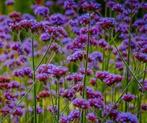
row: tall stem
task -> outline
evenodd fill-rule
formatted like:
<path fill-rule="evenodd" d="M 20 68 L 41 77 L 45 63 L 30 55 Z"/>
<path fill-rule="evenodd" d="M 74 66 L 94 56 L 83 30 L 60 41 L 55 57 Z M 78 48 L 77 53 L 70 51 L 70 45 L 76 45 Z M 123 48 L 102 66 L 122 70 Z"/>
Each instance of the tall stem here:
<path fill-rule="evenodd" d="M 33 90 L 34 104 L 33 103 L 34 107 L 34 123 L 37 123 L 37 110 L 36 106 L 37 102 L 36 97 L 36 89 L 35 76 L 35 64 L 34 51 L 34 44 L 33 35 L 32 38 L 32 61 L 33 75 L 33 85 L 34 83 Z"/>
<path fill-rule="evenodd" d="M 82 98 L 86 98 L 86 84 L 87 76 L 88 62 L 89 53 L 90 43 L 90 36 L 89 32 L 90 26 L 90 22 L 88 25 L 88 36 L 86 48 L 86 56 L 85 67 L 85 71 L 84 80 L 83 87 Z M 86 119 L 85 121 L 86 115 L 85 117 L 86 113 L 85 115 L 86 112 L 82 110 L 82 114 L 81 123 L 86 123 Z"/>
<path fill-rule="evenodd" d="M 137 114 L 139 121 L 139 123 L 142 123 L 142 115 L 141 110 L 142 96 L 142 92 L 139 93 L 139 97 L 138 102 L 139 100 L 138 105 L 138 114 Z M 146 64 L 145 62 L 144 72 L 143 77 L 143 81 L 142 79 L 143 83 L 146 77 L 146 76 L 147 62 Z"/>
<path fill-rule="evenodd" d="M 130 46 L 131 40 L 131 33 L 130 35 L 131 31 L 131 23 L 129 27 L 129 33 L 128 31 L 129 35 L 128 46 L 128 51 L 127 55 L 128 53 L 127 60 L 128 68 L 126 65 L 126 85 L 129 83 L 130 79 L 129 80 L 130 72 L 128 67 L 130 66 L 130 60 L 131 48 L 131 44 Z M 127 112 L 128 108 L 128 104 L 129 103 L 125 102 L 125 112 Z M 126 93 L 128 93 L 128 89 L 126 89 Z"/>
<path fill-rule="evenodd" d="M 59 123 L 60 115 L 60 84 L 58 79 L 57 86 L 57 108 L 58 106 L 57 119 L 58 121 L 57 122 Z"/>

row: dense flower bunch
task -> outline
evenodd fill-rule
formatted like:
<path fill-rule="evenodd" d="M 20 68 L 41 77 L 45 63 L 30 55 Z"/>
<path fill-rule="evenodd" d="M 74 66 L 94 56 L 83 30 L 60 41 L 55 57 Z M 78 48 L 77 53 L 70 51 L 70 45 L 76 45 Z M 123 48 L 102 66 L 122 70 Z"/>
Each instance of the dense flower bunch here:
<path fill-rule="evenodd" d="M 136 0 L 125 0 L 120 2 L 115 0 L 106 0 L 98 2 L 95 0 L 45 0 L 36 0 L 30 5 L 31 13 L 23 13 L 13 10 L 17 1 L 11 0 L 6 0 L 4 4 L 8 10 L 8 15 L 0 15 L 0 67 L 1 71 L 0 82 L 0 122 L 25 123 L 47 123 L 45 122 L 54 123 L 146 123 L 147 107 L 146 96 L 147 98 L 147 78 L 146 76 L 147 70 L 147 2 Z"/>

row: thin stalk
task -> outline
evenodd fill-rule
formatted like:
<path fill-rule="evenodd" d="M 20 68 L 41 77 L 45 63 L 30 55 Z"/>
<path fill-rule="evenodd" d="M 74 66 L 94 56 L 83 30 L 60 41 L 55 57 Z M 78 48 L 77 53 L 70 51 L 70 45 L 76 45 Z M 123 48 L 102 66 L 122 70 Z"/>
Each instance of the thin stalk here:
<path fill-rule="evenodd" d="M 16 104 L 18 106 L 23 100 L 31 91 L 34 87 L 35 82 L 34 82 L 29 89 L 27 89 L 24 95 L 20 98 Z M 49 44 L 48 48 L 41 60 L 37 66 L 35 70 L 36 71 L 39 67 L 43 61 L 47 54 L 50 48 L 50 45 L 52 44 Z M 7 115 L 6 115 L 2 117 L 0 121 L 0 123 L 1 123 L 5 120 L 3 119 L 7 119 L 5 118 L 9 116 Z M 17 109 L 14 109 L 14 113 L 16 110 Z M 52 41 L 51 40 L 51 42 L 52 42 Z M 33 55 L 32 54 L 32 56 L 33 56 Z M 34 116 L 33 115 L 33 117 L 34 117 Z"/>
<path fill-rule="evenodd" d="M 102 71 L 106 70 L 105 69 L 105 58 L 106 54 L 105 56 L 105 50 L 103 48 L 103 60 L 102 67 Z"/>
<path fill-rule="evenodd" d="M 127 53 L 128 57 L 127 55 L 127 61 L 128 67 L 126 67 L 126 86 L 128 84 L 130 80 L 129 81 L 130 72 L 128 68 L 130 67 L 130 59 L 131 49 L 130 42 L 131 44 L 131 40 L 130 27 L 129 30 L 129 36 L 128 49 L 128 55 Z M 125 112 L 127 112 L 128 108 L 128 104 L 125 100 Z M 128 93 L 128 89 L 126 89 L 126 95 Z M 130 26 L 131 28 L 131 25 Z"/>
<path fill-rule="evenodd" d="M 87 98 L 85 96 L 87 95 L 85 93 L 86 89 L 86 85 L 87 75 L 88 63 L 89 51 L 90 43 L 89 36 L 89 32 L 88 34 L 88 38 L 86 50 L 86 57 L 85 70 L 84 81 L 83 90 L 82 97 L 85 98 Z"/>
<path fill-rule="evenodd" d="M 86 98 L 86 84 L 87 76 L 88 62 L 89 53 L 90 45 L 90 33 L 89 35 L 90 24 L 88 24 L 88 37 L 87 41 L 86 54 L 85 68 L 84 82 L 83 87 L 82 97 L 85 98 Z M 85 117 L 86 119 L 85 113 L 86 112 L 82 110 L 82 112 L 81 123 L 86 123 Z"/>
<path fill-rule="evenodd" d="M 36 66 L 35 71 L 37 70 L 40 65 L 41 65 L 47 54 L 50 48 L 52 43 L 53 43 L 53 40 L 51 40 L 45 53 L 41 59 L 38 65 Z"/>
<path fill-rule="evenodd" d="M 114 41 L 115 40 L 112 40 L 117 51 L 121 57 L 122 60 L 129 70 L 132 75 L 136 81 L 136 83 L 137 81 L 140 86 L 142 89 L 142 84 L 139 82 L 134 74 L 130 69 L 130 68 L 126 62 L 123 58 L 116 45 Z M 122 94 L 120 96 L 114 104 L 114 105 L 118 104 L 121 99 L 123 95 L 126 91 L 130 85 L 132 83 L 130 82 L 128 83 L 127 84 L 123 90 Z M 109 115 L 106 115 L 103 120 L 102 122 L 106 121 L 105 120 L 108 116 Z M 111 110 L 112 110 L 112 109 L 111 108 Z"/>
<path fill-rule="evenodd" d="M 126 66 L 134 78 L 137 83 L 138 83 L 141 88 L 143 88 L 142 84 L 139 82 L 134 74 L 126 62 L 118 49 L 114 41 L 115 40 L 112 40 L 117 51 L 121 57 L 121 58 L 123 62 Z"/>
<path fill-rule="evenodd" d="M 33 92 L 34 102 L 33 101 L 34 105 L 33 103 L 34 107 L 34 123 L 37 123 L 37 106 L 36 93 L 36 89 L 35 76 L 35 63 L 34 50 L 34 41 L 32 36 L 32 61 L 33 75 L 33 84 L 34 84 L 33 88 Z"/>
<path fill-rule="evenodd" d="M 60 84 L 58 80 L 57 85 L 57 108 L 58 106 L 57 119 L 58 121 L 57 122 L 59 123 L 60 115 Z"/>
<path fill-rule="evenodd" d="M 138 102 L 139 100 L 138 104 L 139 102 L 138 109 L 138 114 L 137 114 L 139 121 L 139 123 L 142 123 L 142 116 L 141 109 L 142 97 L 142 93 L 139 94 L 139 98 Z M 146 77 L 146 76 L 147 62 L 146 64 L 145 62 L 145 65 L 143 77 L 143 83 Z"/>
<path fill-rule="evenodd" d="M 120 102 L 123 95 L 125 94 L 126 90 L 126 88 L 127 90 L 131 83 L 130 81 L 123 90 L 121 94 L 117 100 L 115 101 L 114 105 L 116 105 Z M 102 121 L 102 123 L 106 120 L 105 119 L 110 115 L 106 115 Z M 110 110 L 111 111 L 113 108 Z"/>

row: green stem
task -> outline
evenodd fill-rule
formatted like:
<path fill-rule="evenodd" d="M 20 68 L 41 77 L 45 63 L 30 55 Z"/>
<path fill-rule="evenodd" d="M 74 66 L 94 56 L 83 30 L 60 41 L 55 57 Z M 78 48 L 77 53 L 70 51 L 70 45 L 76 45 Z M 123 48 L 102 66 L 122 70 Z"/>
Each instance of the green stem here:
<path fill-rule="evenodd" d="M 128 69 L 135 80 L 141 88 L 143 88 L 142 84 L 139 82 L 134 74 L 126 62 L 118 49 L 116 44 L 115 44 L 114 40 L 112 40 L 115 47 L 117 51 L 121 57 L 121 59 Z"/>
<path fill-rule="evenodd" d="M 131 39 L 130 28 L 129 30 L 129 37 L 128 48 L 128 52 L 127 61 L 128 67 L 126 67 L 126 86 L 128 84 L 130 80 L 129 81 L 130 72 L 128 68 L 130 67 L 130 57 L 131 49 L 130 42 L 131 44 Z M 125 112 L 127 112 L 128 108 L 128 104 L 129 103 L 125 102 Z M 126 89 L 126 93 L 128 93 L 128 89 Z M 130 27 L 131 27 L 131 26 L 130 25 Z"/>
<path fill-rule="evenodd" d="M 138 109 L 138 114 L 137 114 L 139 121 L 139 123 L 142 123 L 142 118 L 141 109 L 142 97 L 142 93 L 140 93 L 139 95 L 138 104 L 139 102 Z M 146 77 L 146 75 L 147 63 L 145 63 L 144 73 L 143 78 L 143 83 Z"/>
<path fill-rule="evenodd" d="M 43 61 L 45 58 L 50 49 L 51 45 L 53 42 L 53 40 L 51 40 L 45 53 L 41 59 L 38 65 L 36 66 L 35 71 L 36 71 L 43 62 Z"/>
<path fill-rule="evenodd" d="M 34 41 L 32 36 L 32 61 L 33 75 L 33 85 L 34 83 L 33 90 L 34 104 L 33 103 L 34 107 L 34 123 L 37 123 L 37 108 L 36 104 L 37 106 L 36 93 L 36 89 L 35 76 L 35 63 L 34 50 Z"/>
<path fill-rule="evenodd" d="M 88 24 L 88 37 L 86 51 L 86 57 L 85 66 L 85 70 L 84 81 L 83 88 L 82 97 L 85 98 L 86 98 L 86 84 L 87 76 L 88 62 L 89 53 L 90 45 L 90 33 L 89 35 L 90 24 Z M 86 123 L 86 120 L 84 119 L 86 118 L 85 114 L 86 116 L 85 111 L 82 110 L 82 112 L 81 123 Z"/>
<path fill-rule="evenodd" d="M 58 121 L 57 122 L 59 123 L 60 117 L 60 86 L 59 88 L 60 84 L 58 80 L 57 85 L 57 106 L 58 104 L 57 108 L 58 106 L 57 119 Z"/>

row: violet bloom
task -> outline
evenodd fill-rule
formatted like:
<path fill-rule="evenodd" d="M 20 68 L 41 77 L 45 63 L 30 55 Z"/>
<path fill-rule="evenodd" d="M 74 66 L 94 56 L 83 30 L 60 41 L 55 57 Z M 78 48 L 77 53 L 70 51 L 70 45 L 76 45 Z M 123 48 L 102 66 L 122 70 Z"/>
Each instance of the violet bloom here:
<path fill-rule="evenodd" d="M 76 9 L 78 7 L 76 3 L 75 4 L 74 0 L 66 0 L 64 3 L 64 8 L 67 9 Z"/>
<path fill-rule="evenodd" d="M 15 89 L 13 88 L 19 88 L 20 87 L 20 83 L 15 81 L 13 81 L 8 84 L 9 88 Z"/>
<path fill-rule="evenodd" d="M 67 73 L 68 69 L 67 67 L 61 66 L 55 66 L 54 68 L 53 66 L 52 73 L 55 77 L 60 78 L 62 76 L 63 76 Z"/>
<path fill-rule="evenodd" d="M 134 54 L 137 60 L 141 61 L 146 63 L 147 61 L 147 54 L 145 53 L 140 52 L 142 53 L 138 52 L 137 52 L 135 53 Z"/>
<path fill-rule="evenodd" d="M 91 78 L 90 80 L 90 84 L 93 86 L 97 85 L 96 84 L 96 78 Z"/>
<path fill-rule="evenodd" d="M 37 113 L 40 114 L 44 111 L 43 110 L 40 106 L 37 106 Z"/>
<path fill-rule="evenodd" d="M 62 25 L 66 23 L 67 21 L 67 19 L 64 15 L 60 14 L 54 14 L 50 16 L 49 21 L 52 25 Z"/>
<path fill-rule="evenodd" d="M 74 99 L 76 97 L 75 94 L 75 90 L 73 89 L 67 89 L 63 90 L 63 92 L 61 94 L 61 96 L 66 98 L 70 100 Z"/>
<path fill-rule="evenodd" d="M 78 19 L 80 24 L 82 25 L 86 25 L 90 23 L 90 15 L 88 14 L 84 14 L 78 17 Z"/>
<path fill-rule="evenodd" d="M 135 100 L 135 96 L 129 93 L 127 94 L 125 94 L 122 98 L 124 101 L 129 102 L 133 100 L 134 98 Z"/>
<path fill-rule="evenodd" d="M 92 52 L 89 56 L 89 60 L 92 61 L 97 61 L 102 62 L 103 61 L 103 57 L 102 53 L 95 51 L 96 52 Z"/>
<path fill-rule="evenodd" d="M 73 105 L 77 107 L 82 109 L 86 109 L 90 108 L 90 104 L 89 101 L 85 100 L 86 99 L 77 98 L 72 101 Z"/>
<path fill-rule="evenodd" d="M 101 9 L 101 5 L 99 3 L 91 1 L 83 1 L 85 2 L 81 1 L 81 3 L 80 3 L 83 10 L 88 11 L 99 11 Z"/>
<path fill-rule="evenodd" d="M 73 16 L 77 13 L 75 11 L 71 9 L 67 9 L 65 12 L 65 15 L 68 16 Z"/>
<path fill-rule="evenodd" d="M 103 72 L 96 72 L 96 78 L 100 79 L 105 82 L 108 86 L 110 86 L 115 83 L 117 83 L 121 81 L 122 81 L 122 76 L 121 75 L 113 74 L 110 73 L 105 71 L 101 71 Z"/>
<path fill-rule="evenodd" d="M 24 111 L 21 107 L 17 107 L 13 113 L 14 116 L 22 116 L 24 112 Z"/>
<path fill-rule="evenodd" d="M 143 111 L 147 111 L 147 104 L 143 104 L 142 103 L 141 108 Z"/>
<path fill-rule="evenodd" d="M 49 0 L 50 1 L 46 1 L 45 4 L 47 7 L 52 7 L 54 4 L 54 2 Z"/>
<path fill-rule="evenodd" d="M 78 50 L 76 51 L 71 55 L 67 57 L 67 61 L 72 62 L 81 61 L 84 57 L 86 53 L 86 52 L 82 50 Z"/>
<path fill-rule="evenodd" d="M 115 24 L 115 19 L 113 18 L 101 18 L 100 22 L 96 23 L 98 24 L 104 29 L 109 29 L 109 28 L 114 26 Z"/>
<path fill-rule="evenodd" d="M 87 74 L 89 76 L 93 74 L 93 70 L 89 68 L 87 68 L 86 72 L 85 69 L 83 67 L 79 69 L 79 72 L 84 75 L 85 74 Z"/>
<path fill-rule="evenodd" d="M 97 108 L 101 110 L 104 106 L 104 104 L 103 100 L 102 100 L 99 98 L 92 98 L 94 99 L 89 99 L 90 106 L 93 107 Z"/>
<path fill-rule="evenodd" d="M 114 123 L 114 121 L 112 120 L 107 120 L 106 123 Z"/>
<path fill-rule="evenodd" d="M 42 33 L 40 37 L 40 38 L 42 41 L 46 41 L 50 40 L 50 35 L 47 33 Z"/>
<path fill-rule="evenodd" d="M 117 105 L 111 104 L 107 105 L 106 104 L 103 110 L 103 113 L 102 113 L 104 117 L 107 116 L 108 116 L 115 120 L 116 119 L 119 112 L 118 113 L 117 107 L 118 109 Z"/>
<path fill-rule="evenodd" d="M 52 114 L 56 114 L 58 110 L 56 106 L 49 106 L 48 109 L 48 111 L 52 113 Z"/>
<path fill-rule="evenodd" d="M 97 121 L 97 116 L 92 112 L 93 113 L 89 113 L 86 115 L 87 121 L 88 119 L 91 123 L 92 122 L 96 123 Z"/>
<path fill-rule="evenodd" d="M 116 119 L 117 122 L 122 123 L 127 123 L 125 122 L 134 123 L 139 123 L 137 118 L 136 115 L 134 115 L 129 112 L 122 112 L 120 113 L 119 113 Z"/>
<path fill-rule="evenodd" d="M 37 15 L 45 17 L 48 15 L 49 11 L 50 10 L 46 7 L 42 6 L 39 6 L 35 7 L 34 13 Z"/>
<path fill-rule="evenodd" d="M 39 81 L 46 82 L 48 80 L 49 76 L 47 73 L 40 73 L 36 75 L 36 77 Z"/>
<path fill-rule="evenodd" d="M 74 81 L 76 83 L 80 81 L 83 81 L 81 80 L 85 77 L 81 74 L 79 73 L 74 73 L 69 75 L 65 78 L 69 81 Z"/>
<path fill-rule="evenodd" d="M 14 4 L 14 0 L 6 0 L 5 3 L 7 5 L 13 5 Z"/>
<path fill-rule="evenodd" d="M 71 122 L 72 121 L 76 119 L 79 119 L 81 115 L 80 111 L 76 109 L 74 110 L 73 110 L 69 113 L 68 118 Z"/>
<path fill-rule="evenodd" d="M 51 92 L 50 92 L 46 90 L 42 90 L 42 92 L 41 90 L 37 96 L 38 99 L 45 98 L 50 96 Z"/>
<path fill-rule="evenodd" d="M 23 14 L 23 17 L 22 18 L 26 20 L 35 20 L 35 17 L 30 14 Z"/>
<path fill-rule="evenodd" d="M 98 98 L 102 100 L 103 100 L 103 97 L 101 93 L 102 92 L 96 91 L 92 88 L 88 87 L 86 89 L 86 94 L 88 99 L 94 98 Z"/>
<path fill-rule="evenodd" d="M 69 120 L 67 116 L 61 116 L 59 122 L 60 123 L 69 123 Z"/>

